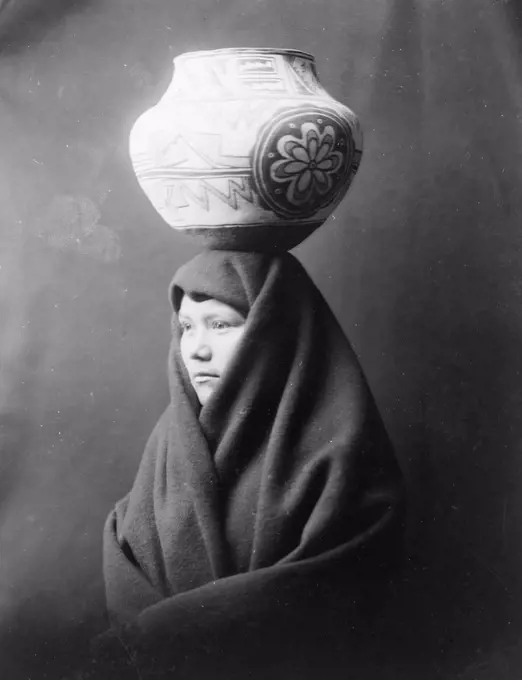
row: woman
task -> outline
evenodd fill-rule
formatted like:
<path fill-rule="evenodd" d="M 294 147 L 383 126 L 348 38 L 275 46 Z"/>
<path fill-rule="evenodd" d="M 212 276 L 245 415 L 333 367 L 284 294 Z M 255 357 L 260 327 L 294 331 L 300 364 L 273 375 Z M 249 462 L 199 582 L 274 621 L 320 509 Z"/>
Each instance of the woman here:
<path fill-rule="evenodd" d="M 177 272 L 170 289 L 173 308 L 173 336 L 169 359 L 170 402 L 149 440 L 133 488 L 109 516 L 105 530 L 104 561 L 107 600 L 113 630 L 98 639 L 98 663 L 104 677 L 134 677 L 189 678 L 345 678 L 367 610 L 396 555 L 401 531 L 402 481 L 395 457 L 354 353 L 317 288 L 293 256 L 215 251 L 201 253 Z"/>

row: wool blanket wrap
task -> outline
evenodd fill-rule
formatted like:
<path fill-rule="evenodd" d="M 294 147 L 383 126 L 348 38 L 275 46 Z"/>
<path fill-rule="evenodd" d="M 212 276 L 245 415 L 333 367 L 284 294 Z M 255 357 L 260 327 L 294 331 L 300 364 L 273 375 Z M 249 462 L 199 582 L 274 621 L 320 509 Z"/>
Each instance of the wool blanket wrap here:
<path fill-rule="evenodd" d="M 111 630 L 96 640 L 97 662 L 102 678 L 285 678 L 349 678 L 344 653 L 356 654 L 358 629 L 364 626 L 365 605 L 372 597 L 400 541 L 402 481 L 393 451 L 353 350 L 321 294 L 294 256 L 215 251 L 202 253 L 178 270 L 169 294 L 174 308 L 168 370 L 171 400 L 150 437 L 132 489 L 108 517 L 104 538 L 104 571 Z M 247 315 L 246 327 L 236 352 L 206 404 L 200 408 L 180 355 L 180 330 L 176 313 L 184 293 L 206 295 L 233 306 Z"/>

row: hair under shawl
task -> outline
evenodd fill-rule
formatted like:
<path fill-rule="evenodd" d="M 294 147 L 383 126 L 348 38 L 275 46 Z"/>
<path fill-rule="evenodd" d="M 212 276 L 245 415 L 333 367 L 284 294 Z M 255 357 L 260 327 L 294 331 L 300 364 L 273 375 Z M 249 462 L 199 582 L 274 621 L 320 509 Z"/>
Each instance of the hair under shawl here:
<path fill-rule="evenodd" d="M 355 355 L 327 304 L 298 261 L 291 254 L 276 255 L 215 251 L 202 253 L 178 270 L 169 290 L 174 309 L 169 367 L 171 401 L 149 439 L 132 491 L 118 503 L 107 520 L 104 543 L 104 566 L 108 609 L 113 625 L 112 632 L 100 638 L 104 659 L 115 659 L 118 646 L 145 677 L 194 678 L 280 678 L 336 677 L 332 653 L 346 643 L 340 636 L 339 622 L 356 629 L 358 604 L 376 574 L 383 573 L 397 547 L 402 505 L 402 481 L 394 454 Z M 176 312 L 185 293 L 210 296 L 248 313 L 245 331 L 236 352 L 208 402 L 200 409 L 179 352 L 180 331 Z M 328 639 L 328 651 L 319 652 L 319 641 Z M 301 675 L 294 675 L 298 656 L 302 661 Z M 338 677 L 347 677 L 343 666 Z"/>

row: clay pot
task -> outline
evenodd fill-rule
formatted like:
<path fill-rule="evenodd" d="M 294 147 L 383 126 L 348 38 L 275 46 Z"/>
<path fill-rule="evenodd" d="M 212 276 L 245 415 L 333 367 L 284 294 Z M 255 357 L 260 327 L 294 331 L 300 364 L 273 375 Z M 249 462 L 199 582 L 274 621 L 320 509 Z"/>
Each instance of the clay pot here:
<path fill-rule="evenodd" d="M 137 120 L 130 135 L 130 154 L 138 182 L 156 210 L 174 230 L 196 237 L 207 248 L 261 251 L 275 251 L 293 248 L 324 222 L 345 195 L 359 166 L 362 153 L 362 134 L 355 114 L 328 94 L 319 83 L 313 57 L 303 52 L 287 49 L 234 48 L 181 54 L 174 61 L 174 77 L 161 100 Z"/>

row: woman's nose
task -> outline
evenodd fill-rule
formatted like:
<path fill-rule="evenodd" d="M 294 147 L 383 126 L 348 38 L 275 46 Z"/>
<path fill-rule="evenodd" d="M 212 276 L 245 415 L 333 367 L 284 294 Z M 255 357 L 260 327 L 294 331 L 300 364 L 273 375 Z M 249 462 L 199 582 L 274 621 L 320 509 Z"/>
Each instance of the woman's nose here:
<path fill-rule="evenodd" d="M 212 352 L 205 333 L 198 333 L 195 337 L 191 349 L 191 358 L 208 361 L 211 357 Z"/>

